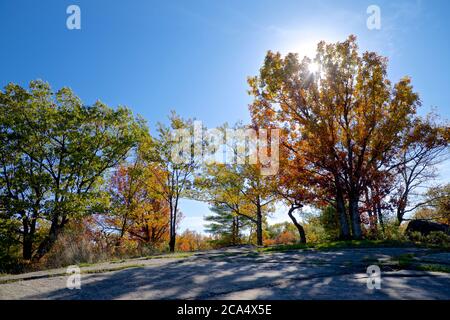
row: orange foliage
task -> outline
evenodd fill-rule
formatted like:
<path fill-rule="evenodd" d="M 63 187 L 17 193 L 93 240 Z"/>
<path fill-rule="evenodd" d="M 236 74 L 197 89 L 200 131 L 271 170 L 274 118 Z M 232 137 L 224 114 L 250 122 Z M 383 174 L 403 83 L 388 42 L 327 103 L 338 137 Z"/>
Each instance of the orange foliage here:
<path fill-rule="evenodd" d="M 177 238 L 177 247 L 178 251 L 182 251 L 186 252 L 193 251 L 210 249 L 211 247 L 209 243 L 211 239 L 210 237 L 204 236 L 194 231 L 186 230 Z"/>
<path fill-rule="evenodd" d="M 112 196 L 112 209 L 107 221 L 110 225 L 118 231 L 122 240 L 126 239 L 154 245 L 159 245 L 169 239 L 169 216 L 170 212 L 166 201 L 156 194 L 152 192 L 151 184 L 153 183 L 155 167 L 150 172 L 149 163 L 145 166 L 137 164 L 134 165 L 120 166 L 111 179 L 110 192 Z"/>

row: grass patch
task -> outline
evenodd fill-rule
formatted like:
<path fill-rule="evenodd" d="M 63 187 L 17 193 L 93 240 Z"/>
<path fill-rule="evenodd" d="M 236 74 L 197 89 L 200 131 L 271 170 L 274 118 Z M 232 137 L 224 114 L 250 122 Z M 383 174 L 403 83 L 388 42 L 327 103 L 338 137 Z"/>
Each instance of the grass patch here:
<path fill-rule="evenodd" d="M 257 252 L 246 253 L 234 252 L 221 252 L 223 253 L 219 253 L 212 255 L 208 255 L 204 257 L 210 260 L 223 259 L 241 256 L 242 257 L 247 257 L 245 256 L 251 257 L 255 257 L 259 255 L 259 253 Z"/>
<path fill-rule="evenodd" d="M 265 247 L 261 248 L 257 248 L 257 251 L 262 252 L 277 252 L 292 251 L 296 250 L 307 249 L 311 247 L 311 245 L 303 244 L 294 244 L 290 245 L 278 245 Z"/>
<path fill-rule="evenodd" d="M 349 248 L 366 248 L 389 247 L 412 247 L 416 245 L 412 242 L 409 242 L 389 240 L 353 240 L 351 241 L 336 241 L 320 243 L 303 244 L 281 245 L 259 248 L 258 251 L 263 252 L 280 252 L 300 250 L 304 249 L 327 250 L 333 250 Z"/>
<path fill-rule="evenodd" d="M 415 245 L 410 242 L 406 242 L 390 240 L 353 240 L 351 241 L 336 241 L 324 243 L 319 243 L 313 247 L 318 250 L 328 250 L 348 248 L 362 248 L 397 247 L 410 247 Z"/>
<path fill-rule="evenodd" d="M 118 260 L 113 260 L 108 263 L 114 264 L 126 262 L 126 259 L 120 259 Z"/>
<path fill-rule="evenodd" d="M 407 269 L 412 267 L 413 263 L 414 254 L 408 253 L 410 254 L 403 254 L 395 258 L 397 259 L 398 265 L 401 269 Z"/>
<path fill-rule="evenodd" d="M 450 267 L 445 265 L 435 264 L 421 264 L 416 267 L 417 270 L 426 271 L 442 272 L 446 273 L 450 273 Z"/>
<path fill-rule="evenodd" d="M 95 263 L 79 263 L 77 266 L 81 268 L 82 267 L 87 267 L 95 265 Z"/>
<path fill-rule="evenodd" d="M 419 260 L 415 260 L 415 255 L 410 253 L 408 254 L 403 254 L 396 257 L 391 261 L 398 263 L 398 268 L 405 270 L 411 270 L 430 271 L 439 272 L 450 273 L 450 266 L 440 264 L 436 263 L 423 263 Z"/>
<path fill-rule="evenodd" d="M 146 256 L 138 259 L 140 260 L 159 259 L 166 259 L 175 258 L 173 259 L 186 258 L 191 256 L 195 253 L 192 252 L 188 252 L 190 253 L 177 253 L 161 255 L 151 256 Z"/>
<path fill-rule="evenodd" d="M 135 268 L 145 267 L 145 264 L 133 264 L 131 265 L 127 265 L 109 268 L 98 269 L 92 270 L 82 270 L 81 273 L 84 274 L 91 274 L 109 272 L 118 271 L 126 269 Z"/>
<path fill-rule="evenodd" d="M 258 257 L 259 255 L 259 253 L 257 252 L 248 252 L 250 253 L 246 253 L 241 256 L 245 257 Z"/>

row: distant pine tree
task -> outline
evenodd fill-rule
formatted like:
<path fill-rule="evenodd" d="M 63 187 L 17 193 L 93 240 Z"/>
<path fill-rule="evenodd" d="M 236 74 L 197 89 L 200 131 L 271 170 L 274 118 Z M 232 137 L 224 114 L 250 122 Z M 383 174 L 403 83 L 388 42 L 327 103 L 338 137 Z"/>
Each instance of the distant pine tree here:
<path fill-rule="evenodd" d="M 216 204 L 209 209 L 213 212 L 213 214 L 205 217 L 206 221 L 210 222 L 206 227 L 205 231 L 211 234 L 217 238 L 220 245 L 237 245 L 242 243 L 242 230 L 247 227 L 248 221 L 244 218 L 233 214 L 231 210 L 224 205 Z"/>

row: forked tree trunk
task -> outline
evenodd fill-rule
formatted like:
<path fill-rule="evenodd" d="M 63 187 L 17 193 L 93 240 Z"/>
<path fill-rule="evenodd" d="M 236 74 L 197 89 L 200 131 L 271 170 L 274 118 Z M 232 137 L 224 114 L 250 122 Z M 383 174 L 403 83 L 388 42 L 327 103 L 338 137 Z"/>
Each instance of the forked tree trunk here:
<path fill-rule="evenodd" d="M 55 217 L 52 222 L 49 232 L 49 233 L 46 237 L 40 244 L 33 258 L 32 257 L 33 261 L 39 261 L 46 253 L 50 251 L 51 248 L 56 241 L 58 237 L 59 234 L 63 231 L 64 227 L 67 223 L 70 220 L 63 218 L 61 219 L 64 220 L 60 223 L 58 223 L 58 217 Z"/>

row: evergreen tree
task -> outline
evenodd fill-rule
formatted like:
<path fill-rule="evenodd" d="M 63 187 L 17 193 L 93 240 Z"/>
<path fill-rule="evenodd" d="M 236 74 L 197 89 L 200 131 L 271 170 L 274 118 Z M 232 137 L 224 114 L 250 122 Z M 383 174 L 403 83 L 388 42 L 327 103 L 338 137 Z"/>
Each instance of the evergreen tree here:
<path fill-rule="evenodd" d="M 242 243 L 242 233 L 243 229 L 247 227 L 248 222 L 244 217 L 234 214 L 230 208 L 225 205 L 220 204 L 216 204 L 209 209 L 213 212 L 213 214 L 205 217 L 206 221 L 210 222 L 206 227 L 206 232 L 210 233 L 218 238 L 218 242 L 222 245 L 237 245 Z"/>

